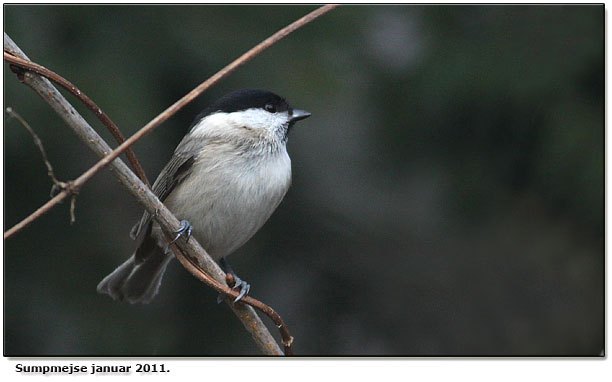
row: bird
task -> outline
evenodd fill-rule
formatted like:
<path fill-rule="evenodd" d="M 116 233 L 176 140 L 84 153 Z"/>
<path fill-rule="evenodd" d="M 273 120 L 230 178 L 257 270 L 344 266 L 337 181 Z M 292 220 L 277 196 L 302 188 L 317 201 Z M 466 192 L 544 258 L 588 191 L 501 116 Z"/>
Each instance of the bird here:
<path fill-rule="evenodd" d="M 203 110 L 196 118 L 152 186 L 152 191 L 182 223 L 175 239 L 193 236 L 214 260 L 218 261 L 222 268 L 236 277 L 235 287 L 242 288 L 236 302 L 249 292 L 250 285 L 238 277 L 225 258 L 246 243 L 264 224 L 282 201 L 291 184 L 291 162 L 286 146 L 288 135 L 295 123 L 310 116 L 308 111 L 292 108 L 284 98 L 270 91 L 258 89 L 242 89 L 227 94 Z M 131 303 L 149 303 L 158 292 L 166 267 L 174 256 L 168 249 L 168 240 L 149 212 L 145 211 L 140 220 L 130 231 L 130 237 L 138 243 L 132 255 L 98 284 L 97 291 L 114 299 Z"/>

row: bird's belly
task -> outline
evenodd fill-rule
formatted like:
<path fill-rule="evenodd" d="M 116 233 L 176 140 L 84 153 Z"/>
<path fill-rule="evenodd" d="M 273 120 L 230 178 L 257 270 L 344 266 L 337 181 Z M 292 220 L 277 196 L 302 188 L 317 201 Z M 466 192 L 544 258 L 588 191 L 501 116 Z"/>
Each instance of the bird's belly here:
<path fill-rule="evenodd" d="M 211 171 L 224 172 L 222 168 L 212 169 L 202 166 L 195 168 L 191 175 L 170 194 L 164 203 L 178 218 L 188 220 L 193 226 L 192 234 L 215 260 L 228 255 L 240 247 L 257 232 L 276 208 L 284 196 L 289 186 L 291 173 L 290 162 L 285 166 L 280 166 L 270 169 L 264 166 L 240 173 L 230 169 L 227 174 L 218 173 L 212 176 Z M 209 179 L 223 179 L 223 182 L 211 183 Z"/>

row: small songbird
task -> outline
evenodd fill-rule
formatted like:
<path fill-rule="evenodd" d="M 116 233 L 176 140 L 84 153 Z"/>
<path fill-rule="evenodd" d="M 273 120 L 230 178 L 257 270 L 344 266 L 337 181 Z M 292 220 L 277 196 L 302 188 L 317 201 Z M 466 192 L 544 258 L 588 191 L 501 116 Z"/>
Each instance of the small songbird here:
<path fill-rule="evenodd" d="M 153 193 L 183 222 L 177 237 L 192 234 L 214 260 L 219 260 L 221 266 L 236 277 L 236 287 L 241 287 L 240 299 L 251 287 L 238 278 L 224 259 L 249 240 L 268 219 L 284 197 L 291 183 L 291 163 L 286 148 L 287 136 L 295 122 L 311 116 L 309 112 L 292 108 L 282 97 L 265 90 L 246 89 L 228 94 L 200 113 L 153 185 Z M 157 293 L 165 270 L 173 255 L 168 249 L 168 242 L 161 229 L 146 210 L 140 221 L 133 227 L 130 236 L 139 243 L 133 255 L 98 284 L 97 292 L 109 294 L 115 300 L 126 300 L 131 303 L 149 303 Z"/>

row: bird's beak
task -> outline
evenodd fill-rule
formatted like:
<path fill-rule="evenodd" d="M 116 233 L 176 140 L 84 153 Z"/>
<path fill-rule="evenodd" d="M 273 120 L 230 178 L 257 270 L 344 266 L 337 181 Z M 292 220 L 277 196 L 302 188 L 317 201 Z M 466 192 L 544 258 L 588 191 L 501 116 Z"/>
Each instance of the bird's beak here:
<path fill-rule="evenodd" d="M 311 117 L 311 113 L 304 110 L 297 109 L 293 109 L 293 112 L 291 116 L 290 122 L 295 122 L 309 117 L 310 115 Z"/>

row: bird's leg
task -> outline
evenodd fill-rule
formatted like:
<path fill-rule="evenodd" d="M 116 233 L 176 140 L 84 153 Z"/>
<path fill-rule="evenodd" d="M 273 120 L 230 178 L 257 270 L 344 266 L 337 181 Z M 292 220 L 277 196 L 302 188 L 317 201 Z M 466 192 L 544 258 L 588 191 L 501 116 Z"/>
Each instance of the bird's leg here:
<path fill-rule="evenodd" d="M 181 222 L 181 226 L 178 231 L 173 232 L 177 234 L 175 238 L 169 243 L 172 244 L 178 240 L 181 236 L 186 235 L 186 241 L 188 242 L 192 232 L 193 227 L 192 226 L 187 220 L 182 220 Z"/>
<path fill-rule="evenodd" d="M 178 230 L 174 232 L 176 235 L 174 239 L 166 246 L 164 252 L 168 253 L 169 246 L 176 242 L 181 236 L 186 235 L 186 239 L 187 243 L 191 235 L 193 227 L 187 220 L 182 220 L 181 222 L 181 226 Z"/>
<path fill-rule="evenodd" d="M 241 288 L 240 294 L 238 296 L 234 301 L 234 303 L 240 300 L 249 292 L 250 288 L 250 284 L 249 284 L 237 276 L 237 275 L 229 264 L 225 258 L 221 258 L 219 262 L 220 267 L 224 270 L 224 272 L 228 273 L 234 276 L 235 282 L 234 286 L 231 288 L 234 289 Z M 217 301 L 219 304 L 222 300 L 222 295 L 220 294 L 217 299 Z"/>

